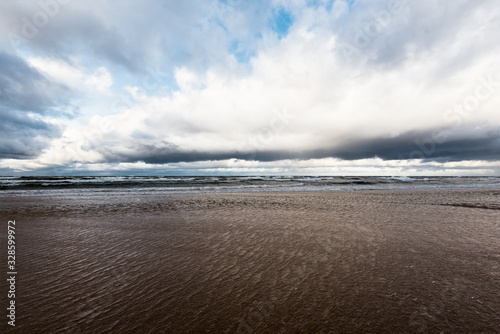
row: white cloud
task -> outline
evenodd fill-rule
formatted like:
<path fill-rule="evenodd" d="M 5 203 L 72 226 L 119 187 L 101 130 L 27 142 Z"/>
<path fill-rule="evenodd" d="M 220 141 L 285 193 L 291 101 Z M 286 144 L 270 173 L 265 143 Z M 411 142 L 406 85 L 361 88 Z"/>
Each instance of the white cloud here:
<path fill-rule="evenodd" d="M 48 58 L 37 57 L 33 57 L 28 59 L 28 63 L 49 78 L 56 82 L 61 83 L 69 87 L 76 88 L 81 87 L 81 85 L 85 76 L 84 72 L 80 69 L 65 62 L 61 60 Z"/>
<path fill-rule="evenodd" d="M 109 94 L 110 92 L 109 90 L 113 83 L 112 77 L 109 71 L 105 67 L 101 66 L 93 73 L 86 78 L 85 81 L 86 84 L 93 87 L 98 91 L 105 94 Z"/>
<path fill-rule="evenodd" d="M 497 42 L 500 36 L 500 9 L 493 0 L 476 3 L 458 1 L 453 7 L 432 1 L 402 2 L 399 11 L 391 11 L 387 1 L 358 1 L 351 13 L 345 1 L 336 1 L 329 12 L 323 7 L 307 7 L 305 1 L 273 2 L 274 6 L 283 5 L 294 14 L 294 23 L 287 37 L 280 40 L 271 31 L 265 31 L 257 38 L 258 26 L 267 25 L 267 15 L 261 14 L 251 21 L 252 4 L 241 11 L 234 3 L 216 5 L 201 17 L 200 9 L 193 10 L 191 3 L 172 6 L 172 20 L 166 27 L 158 18 L 159 4 L 150 0 L 140 10 L 152 12 L 151 27 L 142 21 L 133 27 L 127 26 L 115 33 L 109 27 L 114 24 L 127 22 L 134 5 L 129 2 L 114 15 L 105 16 L 109 8 L 76 5 L 70 9 L 88 15 L 89 21 L 96 20 L 95 29 L 104 29 L 115 44 L 109 46 L 104 38 L 88 47 L 96 48 L 71 63 L 41 54 L 29 58 L 29 63 L 49 78 L 81 92 L 89 110 L 93 104 L 87 101 L 105 96 L 119 100 L 118 89 L 126 94 L 128 102 L 113 114 L 103 103 L 98 112 L 71 124 L 36 161 L 42 164 L 101 163 L 122 159 L 129 161 L 153 154 L 182 153 L 231 154 L 235 152 L 312 152 L 316 150 L 339 150 L 357 143 L 441 130 L 449 140 L 485 139 L 484 129 L 500 129 L 500 77 L 498 70 L 500 47 Z M 143 85 L 149 57 L 160 63 L 160 68 L 168 68 L 179 90 L 164 91 L 166 84 L 161 82 L 156 90 Z M 384 169 L 394 172 L 420 167 L 365 159 L 345 164 L 336 159 L 334 169 L 339 172 L 347 168 L 372 172 Z M 249 64 L 239 64 L 227 48 L 235 39 L 254 52 Z M 115 64 L 97 67 L 83 64 L 96 64 L 96 53 Z M 256 168 L 227 160 L 227 168 Z M 315 166 L 316 161 L 306 160 L 315 171 L 328 171 L 329 166 Z M 182 19 L 198 28 L 181 30 Z M 283 168 L 278 161 L 260 168 Z M 346 57 L 345 44 L 357 50 Z M 418 166 L 437 168 L 420 160 Z M 139 79 L 127 80 L 137 70 Z M 261 11 L 268 13 L 272 5 L 265 5 Z M 380 21 L 380 13 L 385 13 L 386 21 Z M 404 146 L 406 150 L 419 149 L 416 143 L 413 148 Z M 174 20 L 176 9 L 181 17 Z M 143 49 L 142 40 L 150 41 Z M 449 163 L 446 168 L 456 171 Z M 179 56 L 183 61 L 172 61 Z"/>
<path fill-rule="evenodd" d="M 102 66 L 98 68 L 92 73 L 87 73 L 85 69 L 77 65 L 73 65 L 61 60 L 50 58 L 32 57 L 28 59 L 29 65 L 33 67 L 53 81 L 64 85 L 74 90 L 82 91 L 87 94 L 94 92 L 101 94 L 109 95 L 113 80 L 111 75 L 107 68 Z"/>
<path fill-rule="evenodd" d="M 476 63 L 453 72 L 435 82 L 436 71 L 449 57 L 444 43 L 442 51 L 431 58 L 423 57 L 408 61 L 405 65 L 383 70 L 368 66 L 357 68 L 345 64 L 340 54 L 332 52 L 328 46 L 332 38 L 331 34 L 295 30 L 287 39 L 262 51 L 252 61 L 253 72 L 242 77 L 229 79 L 224 69 L 210 70 L 202 76 L 185 68 L 177 69 L 175 77 L 181 90 L 170 96 L 137 96 L 137 88 L 129 90 L 136 98 L 137 106 L 114 117 L 116 123 L 115 132 L 109 135 L 123 140 L 124 147 L 140 139 L 133 132 L 147 132 L 153 145 L 168 142 L 184 150 L 216 151 L 235 150 L 250 141 L 256 150 L 303 150 L 342 146 L 346 141 L 384 137 L 394 137 L 410 131 L 421 131 L 454 125 L 446 119 L 446 111 L 458 103 L 463 103 L 485 77 L 490 76 L 486 68 L 495 61 L 496 50 L 478 58 Z M 493 126 L 500 126 L 497 110 L 500 106 L 500 88 L 494 88 L 486 101 L 481 101 L 474 112 L 460 123 L 474 125 L 486 121 Z M 283 123 L 275 114 L 284 111 L 292 116 Z M 273 119 L 276 126 L 272 129 Z"/>

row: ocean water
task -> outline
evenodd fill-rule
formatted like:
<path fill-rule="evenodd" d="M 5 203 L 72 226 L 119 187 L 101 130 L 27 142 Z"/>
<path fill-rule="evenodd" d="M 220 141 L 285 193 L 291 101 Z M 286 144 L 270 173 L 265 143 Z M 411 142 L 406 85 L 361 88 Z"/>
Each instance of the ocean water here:
<path fill-rule="evenodd" d="M 74 192 L 76 190 L 80 191 L 104 192 L 120 190 L 135 192 L 139 190 L 150 192 L 185 193 L 210 192 L 252 192 L 275 191 L 323 191 L 368 190 L 428 189 L 483 188 L 500 186 L 500 177 L 410 177 L 364 176 L 357 177 L 351 176 L 180 176 L 72 176 L 50 177 L 34 177 L 30 176 L 12 177 L 0 177 L 0 192 L 18 194 L 27 193 L 32 194 L 50 191 L 58 193 L 66 191 Z"/>

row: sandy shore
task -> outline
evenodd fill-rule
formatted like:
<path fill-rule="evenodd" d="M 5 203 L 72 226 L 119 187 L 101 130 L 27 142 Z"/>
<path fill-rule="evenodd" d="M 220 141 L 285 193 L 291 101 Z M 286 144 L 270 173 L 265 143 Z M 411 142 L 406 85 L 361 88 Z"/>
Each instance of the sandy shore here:
<path fill-rule="evenodd" d="M 17 223 L 18 251 L 18 305 L 16 333 L 421 333 L 498 333 L 500 325 L 500 190 L 452 190 L 446 191 L 370 191 L 348 192 L 186 194 L 180 195 L 128 193 L 71 194 L 62 196 L 1 196 L 0 212 L 4 221 L 15 219 Z M 2 231 L 1 248 L 6 250 L 6 232 Z M 0 330 L 8 329 L 4 315 Z M 2 298 L 8 288 L 3 282 Z"/>

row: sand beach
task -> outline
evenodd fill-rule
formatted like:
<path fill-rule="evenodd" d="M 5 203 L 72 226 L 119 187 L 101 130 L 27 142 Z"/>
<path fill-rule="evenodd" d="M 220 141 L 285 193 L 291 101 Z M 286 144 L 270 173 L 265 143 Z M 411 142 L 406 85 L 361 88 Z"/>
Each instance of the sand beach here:
<path fill-rule="evenodd" d="M 500 191 L 493 189 L 419 190 L 373 191 L 169 194 L 104 192 L 98 193 L 75 192 L 71 195 L 44 195 L 2 196 L 0 211 L 3 219 L 16 219 L 18 241 L 17 322 L 16 333 L 379 333 L 496 333 L 500 327 Z"/>

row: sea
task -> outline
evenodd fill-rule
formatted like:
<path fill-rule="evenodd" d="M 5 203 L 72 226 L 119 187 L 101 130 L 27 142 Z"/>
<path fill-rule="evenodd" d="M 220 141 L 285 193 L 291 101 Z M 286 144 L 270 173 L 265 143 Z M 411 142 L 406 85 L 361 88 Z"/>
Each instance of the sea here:
<path fill-rule="evenodd" d="M 268 192 L 291 191 L 341 191 L 364 190 L 396 190 L 482 188 L 500 187 L 500 177 L 491 176 L 485 177 L 432 177 L 388 176 L 1 176 L 0 181 L 0 192 L 20 195 L 25 194 L 33 195 L 39 193 L 46 194 L 52 192 L 60 194 L 66 192 L 108 192 L 112 191 L 135 192 L 139 191 L 169 193 L 193 193 L 216 192 L 224 193 L 233 192 Z"/>

